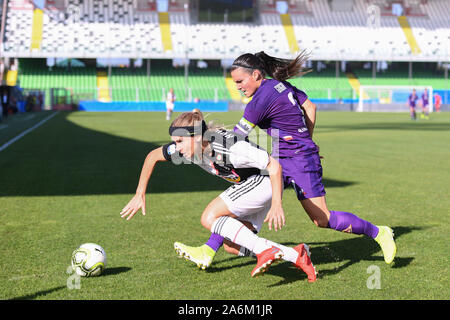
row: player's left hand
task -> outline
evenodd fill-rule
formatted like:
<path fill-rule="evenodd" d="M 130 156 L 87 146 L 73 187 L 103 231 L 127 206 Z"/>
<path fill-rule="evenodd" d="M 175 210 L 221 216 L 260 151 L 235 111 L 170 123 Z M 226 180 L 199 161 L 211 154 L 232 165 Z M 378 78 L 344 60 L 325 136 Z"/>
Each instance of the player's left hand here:
<path fill-rule="evenodd" d="M 137 213 L 140 208 L 141 210 L 143 215 L 145 215 L 145 194 L 143 195 L 136 194 L 122 210 L 120 213 L 122 219 L 123 218 L 127 218 L 127 220 L 129 220 Z"/>

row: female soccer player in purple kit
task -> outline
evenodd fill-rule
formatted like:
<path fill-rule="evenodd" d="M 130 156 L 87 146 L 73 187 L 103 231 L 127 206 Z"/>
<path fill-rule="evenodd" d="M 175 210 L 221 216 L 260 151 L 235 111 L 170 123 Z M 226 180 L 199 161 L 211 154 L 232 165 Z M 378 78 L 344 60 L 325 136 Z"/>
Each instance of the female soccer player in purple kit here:
<path fill-rule="evenodd" d="M 415 110 L 416 104 L 419 98 L 418 97 L 415 89 L 413 89 L 411 94 L 408 97 L 407 105 L 408 105 L 410 110 L 410 114 L 411 120 L 416 120 L 416 112 Z"/>
<path fill-rule="evenodd" d="M 422 111 L 421 118 L 424 119 L 429 119 L 429 97 L 428 90 L 425 88 L 423 93 L 422 94 L 420 103 Z"/>
<path fill-rule="evenodd" d="M 272 138 L 273 143 L 272 156 L 278 160 L 282 167 L 285 188 L 289 186 L 293 187 L 302 206 L 316 226 L 359 235 L 365 235 L 375 239 L 380 246 L 386 263 L 391 264 L 395 256 L 396 250 L 392 229 L 386 226 L 377 226 L 349 212 L 329 210 L 326 203 L 324 186 L 322 182 L 322 168 L 319 153 L 319 149 L 312 139 L 316 115 L 316 105 L 310 101 L 305 93 L 284 80 L 303 75 L 305 71 L 302 66 L 306 57 L 303 53 L 292 60 L 275 58 L 262 52 L 255 54 L 248 53 L 242 55 L 235 60 L 231 68 L 231 75 L 238 89 L 247 97 L 253 97 L 247 105 L 242 118 L 235 127 L 233 131 L 247 136 L 255 126 L 267 131 Z M 200 247 L 190 247 L 180 243 L 175 244 L 178 253 L 185 251 L 192 255 L 204 255 L 206 268 L 210 264 L 215 253 L 220 247 L 224 239 L 213 233 L 207 243 Z M 269 214 L 265 220 L 271 230 L 272 221 L 276 230 L 284 225 L 285 217 L 274 217 Z"/>

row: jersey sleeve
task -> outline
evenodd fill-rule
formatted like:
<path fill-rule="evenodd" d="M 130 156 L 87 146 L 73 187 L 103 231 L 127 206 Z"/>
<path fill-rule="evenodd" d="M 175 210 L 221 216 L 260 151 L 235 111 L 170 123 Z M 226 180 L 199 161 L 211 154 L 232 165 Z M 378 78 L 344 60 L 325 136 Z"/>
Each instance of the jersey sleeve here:
<path fill-rule="evenodd" d="M 235 168 L 256 168 L 264 171 L 267 167 L 269 162 L 269 155 L 267 151 L 262 149 L 258 148 L 250 143 L 245 141 L 237 141 L 230 149 L 230 153 L 229 160 Z"/>
<path fill-rule="evenodd" d="M 234 132 L 241 135 L 246 136 L 251 132 L 256 125 L 245 118 L 245 116 L 243 116 L 240 120 L 235 126 L 234 128 Z"/>
<path fill-rule="evenodd" d="M 243 116 L 234 128 L 234 132 L 244 136 L 248 136 L 248 135 L 265 116 L 261 113 L 262 109 L 258 107 L 257 100 L 256 102 L 254 98 L 245 108 Z"/>

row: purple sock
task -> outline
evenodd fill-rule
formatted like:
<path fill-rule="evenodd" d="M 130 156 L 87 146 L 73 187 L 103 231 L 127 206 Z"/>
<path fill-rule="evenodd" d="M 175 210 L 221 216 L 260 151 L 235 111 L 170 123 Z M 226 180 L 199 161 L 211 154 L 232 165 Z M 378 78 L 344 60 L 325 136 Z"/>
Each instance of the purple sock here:
<path fill-rule="evenodd" d="M 218 234 L 214 233 L 212 233 L 206 244 L 207 245 L 212 248 L 215 252 L 222 246 L 224 239 L 223 237 Z"/>
<path fill-rule="evenodd" d="M 349 233 L 358 234 L 363 234 L 368 236 L 374 239 L 378 234 L 378 227 L 369 222 L 362 219 L 353 214 L 348 212 L 334 211 L 330 211 L 330 215 L 328 227 L 335 230 Z"/>

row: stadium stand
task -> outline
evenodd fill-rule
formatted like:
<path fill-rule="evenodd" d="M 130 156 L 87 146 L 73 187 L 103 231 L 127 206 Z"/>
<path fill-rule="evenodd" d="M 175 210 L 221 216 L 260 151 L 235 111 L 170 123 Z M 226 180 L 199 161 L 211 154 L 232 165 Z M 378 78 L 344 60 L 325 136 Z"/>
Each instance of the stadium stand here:
<path fill-rule="evenodd" d="M 192 100 L 197 97 L 202 100 L 230 100 L 229 92 L 225 88 L 225 81 L 221 69 L 211 67 L 206 69 L 192 68 L 190 69 L 188 81 L 188 90 L 186 90 L 186 80 L 183 67 L 175 68 L 170 60 L 160 60 L 157 65 L 151 67 L 151 76 L 149 77 L 145 67 L 132 69 L 124 68 L 112 68 L 110 79 L 110 86 L 113 100 L 118 101 L 164 101 L 166 92 L 170 88 L 174 88 L 178 100 Z"/>
<path fill-rule="evenodd" d="M 54 68 L 51 70 L 47 67 L 45 59 L 21 59 L 20 66 L 20 81 L 22 87 L 33 88 L 61 88 L 65 87 L 76 88 L 83 90 L 96 87 L 96 69 L 91 67 L 78 68 L 74 68 L 68 73 L 66 68 Z"/>
<path fill-rule="evenodd" d="M 50 102 L 51 90 L 63 88 L 69 90 L 75 95 L 93 97 L 97 98 L 97 87 L 96 68 L 94 67 L 72 68 L 69 73 L 65 67 L 57 67 L 50 69 L 46 65 L 46 59 L 35 58 L 33 59 L 20 59 L 20 63 L 18 73 L 18 77 L 20 81 L 20 86 L 28 90 L 40 90 L 44 92 L 47 106 Z"/>
<path fill-rule="evenodd" d="M 87 58 L 109 55 L 127 57 L 151 56 L 155 58 L 167 58 L 167 52 L 173 57 L 181 57 L 188 54 L 194 58 L 231 58 L 242 52 L 260 50 L 289 57 L 300 48 L 311 50 L 317 60 L 337 59 L 348 60 L 366 60 L 371 59 L 400 60 L 408 58 L 421 59 L 439 59 L 450 54 L 448 46 L 450 23 L 444 12 L 450 12 L 450 2 L 441 0 L 427 1 L 405 0 L 405 15 L 398 17 L 392 14 L 392 2 L 385 0 L 354 0 L 351 8 L 330 5 L 328 0 L 290 0 L 290 12 L 282 15 L 270 6 L 271 0 L 261 1 L 260 23 L 248 24 L 204 23 L 192 22 L 189 12 L 178 7 L 176 11 L 165 13 L 152 11 L 150 6 L 144 7 L 136 0 L 104 0 L 100 1 L 86 0 L 53 0 L 42 10 L 34 8 L 29 0 L 13 0 L 8 2 L 8 14 L 3 51 L 7 54 L 12 53 L 29 56 L 65 56 L 69 55 Z M 378 28 L 368 28 L 368 7 L 375 3 L 382 9 Z M 40 53 L 33 53 L 31 49 L 41 43 Z"/>
<path fill-rule="evenodd" d="M 168 12 L 158 12 L 159 1 L 153 0 L 45 0 L 42 7 L 30 0 L 9 0 L 5 12 L 5 25 L 0 50 L 3 57 L 21 58 L 16 77 L 23 88 L 48 90 L 53 87 L 68 87 L 76 93 L 89 95 L 105 101 L 163 101 L 167 90 L 173 86 L 179 100 L 191 100 L 196 97 L 202 100 L 220 100 L 239 99 L 225 71 L 215 63 L 206 69 L 173 67 L 170 59 L 210 60 L 233 59 L 245 52 L 264 51 L 272 55 L 290 58 L 303 49 L 309 51 L 314 62 L 326 61 L 327 67 L 291 81 L 310 93 L 312 97 L 319 99 L 353 99 L 360 84 L 431 85 L 439 89 L 448 90 L 448 83 L 441 74 L 431 71 L 415 69 L 413 79 L 406 68 L 392 68 L 373 77 L 372 71 L 359 68 L 336 72 L 335 61 L 385 61 L 440 62 L 450 60 L 450 21 L 446 12 L 450 12 L 450 0 L 289 0 L 285 9 L 281 11 L 277 0 L 259 0 L 257 14 L 253 22 L 244 19 L 229 23 L 224 15 L 224 22 L 200 22 L 192 10 L 193 2 L 186 0 L 168 0 Z M 90 59 L 109 58 L 152 59 L 151 73 L 146 67 L 101 69 L 91 64 L 85 68 L 73 68 L 68 74 L 64 68 L 53 67 L 51 71 L 45 65 L 45 57 Z"/>

